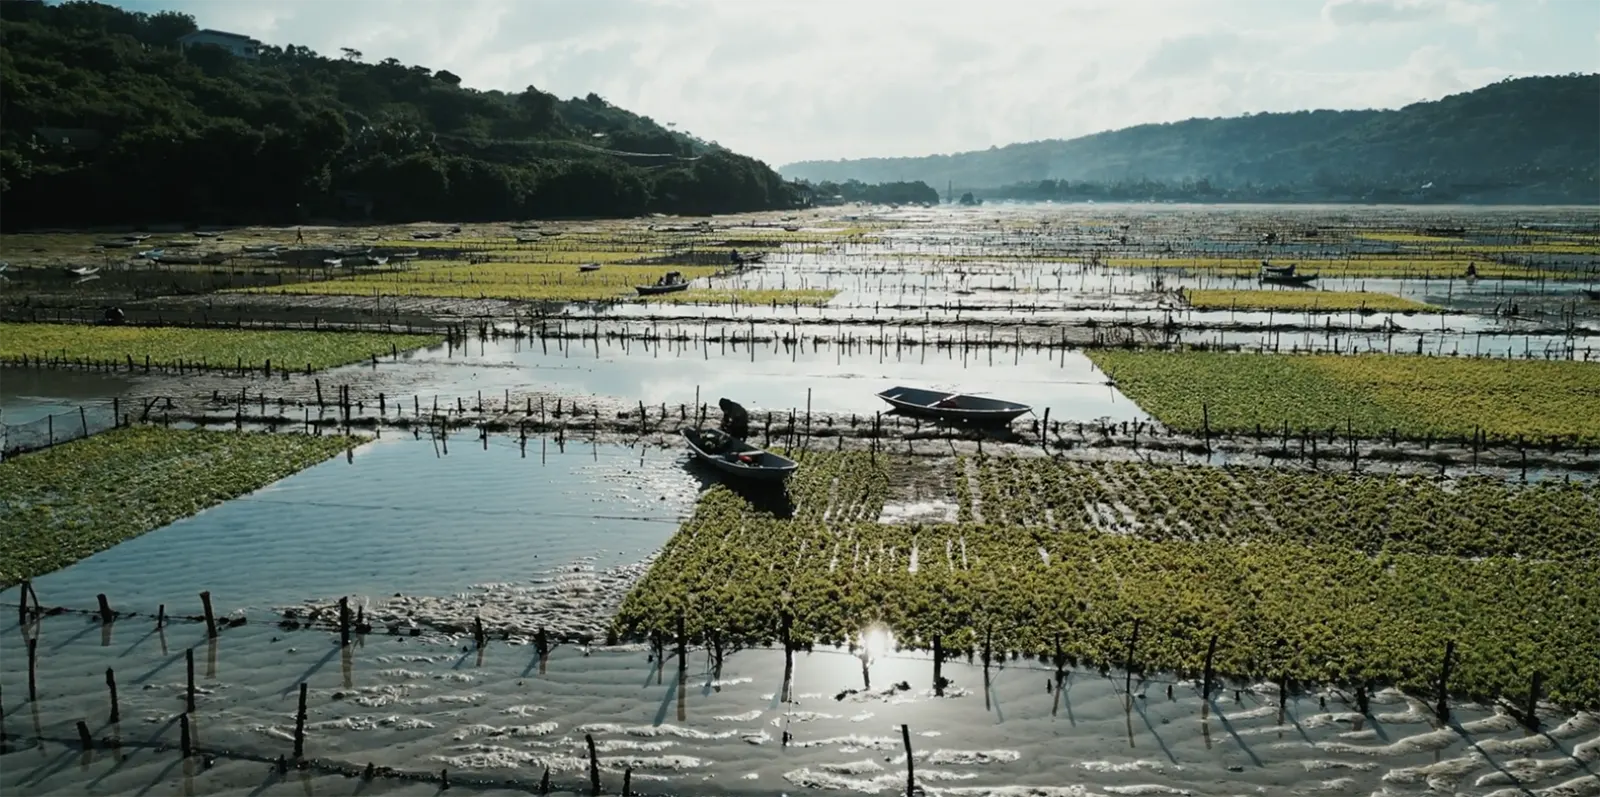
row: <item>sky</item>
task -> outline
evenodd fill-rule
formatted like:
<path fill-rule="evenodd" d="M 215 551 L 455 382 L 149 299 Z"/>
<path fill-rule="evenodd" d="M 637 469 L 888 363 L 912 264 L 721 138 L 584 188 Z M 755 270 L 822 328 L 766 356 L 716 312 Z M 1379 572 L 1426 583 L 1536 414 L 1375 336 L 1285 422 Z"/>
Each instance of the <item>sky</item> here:
<path fill-rule="evenodd" d="M 350 46 L 371 62 L 389 58 L 457 73 L 468 87 L 519 91 L 530 85 L 565 98 L 595 92 L 612 103 L 778 166 L 800 160 L 937 154 L 1050 138 L 1068 138 L 1142 123 L 1316 108 L 1390 108 L 1465 91 L 1512 76 L 1600 71 L 1600 0 L 447 0 L 123 0 L 117 5 L 143 11 L 170 9 L 193 14 L 201 26 L 240 33 L 277 45 L 299 44 L 331 56 Z"/>

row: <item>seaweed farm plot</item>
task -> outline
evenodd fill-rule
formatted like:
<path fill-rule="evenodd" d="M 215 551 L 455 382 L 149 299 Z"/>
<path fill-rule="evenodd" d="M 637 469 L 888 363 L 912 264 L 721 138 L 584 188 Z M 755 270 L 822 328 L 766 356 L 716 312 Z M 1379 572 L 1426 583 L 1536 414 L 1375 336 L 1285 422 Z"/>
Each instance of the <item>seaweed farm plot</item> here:
<path fill-rule="evenodd" d="M 958 523 L 875 523 L 895 487 L 888 459 L 861 454 L 810 454 L 778 510 L 715 487 L 623 604 L 615 625 L 625 635 L 799 647 L 872 644 L 871 629 L 884 626 L 904 648 L 979 655 L 995 663 L 1020 655 L 1102 669 L 1131 663 L 1140 672 L 1199 676 L 1207 667 L 1242 680 L 1331 684 L 1368 691 L 1384 684 L 1432 695 L 1447 643 L 1457 652 L 1447 688 L 1479 700 L 1527 695 L 1535 672 L 1542 673 L 1544 694 L 1569 708 L 1600 706 L 1600 635 L 1590 634 L 1600 616 L 1600 572 L 1592 566 L 1600 537 L 1600 499 L 1589 486 L 1508 487 L 1482 482 L 1442 485 L 1377 477 L 1336 477 L 1267 471 L 1236 473 L 1199 467 L 1091 466 L 1043 460 L 954 460 Z"/>
<path fill-rule="evenodd" d="M 183 366 L 204 369 L 265 368 L 270 362 L 280 370 L 318 370 L 440 343 L 443 335 L 275 330 L 236 330 L 60 324 L 0 323 L 0 363 L 15 365 L 83 364 L 119 368 Z"/>
<path fill-rule="evenodd" d="M 1600 440 L 1600 364 L 1376 354 L 1354 356 L 1239 354 L 1186 351 L 1173 352 L 1098 350 L 1087 355 L 1132 399 L 1166 425 L 1185 431 L 1270 432 L 1286 426 L 1294 431 L 1335 429 L 1372 436 L 1403 435 L 1409 438 L 1467 438 L 1480 433 L 1500 438 L 1592 444 Z"/>
<path fill-rule="evenodd" d="M 1341 291 L 1232 290 L 1201 289 L 1184 292 L 1183 297 L 1192 307 L 1203 309 L 1221 309 L 1225 308 L 1295 310 L 1317 312 L 1354 310 L 1364 312 L 1439 312 L 1441 308 L 1389 294 Z"/>
<path fill-rule="evenodd" d="M 0 588 L 46 573 L 205 508 L 256 489 L 334 455 L 355 444 L 350 438 L 171 430 L 129 426 L 0 463 Z"/>

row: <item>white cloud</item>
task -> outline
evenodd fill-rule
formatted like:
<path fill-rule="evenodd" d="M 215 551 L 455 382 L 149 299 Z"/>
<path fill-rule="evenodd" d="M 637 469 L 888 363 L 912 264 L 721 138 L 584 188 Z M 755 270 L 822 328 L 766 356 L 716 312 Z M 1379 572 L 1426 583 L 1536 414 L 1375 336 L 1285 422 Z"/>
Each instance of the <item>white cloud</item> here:
<path fill-rule="evenodd" d="M 225 3 L 208 0 L 126 0 L 139 8 L 175 7 L 195 14 L 202 25 L 247 33 L 277 44 L 297 43 L 328 53 L 354 46 L 371 62 L 387 57 L 457 73 L 472 87 L 517 90 L 531 84 L 565 97 L 595 92 L 625 107 L 779 165 L 793 160 L 948 152 L 1038 138 L 1074 136 L 1146 122 L 1297 108 L 1394 106 L 1527 71 L 1592 71 L 1587 0 L 1535 4 L 1520 0 L 1426 0 L 1213 0 L 1202 4 L 1185 0 L 866 0 L 264 0 Z M 1561 47 L 1529 46 L 1563 18 L 1581 33 Z"/>

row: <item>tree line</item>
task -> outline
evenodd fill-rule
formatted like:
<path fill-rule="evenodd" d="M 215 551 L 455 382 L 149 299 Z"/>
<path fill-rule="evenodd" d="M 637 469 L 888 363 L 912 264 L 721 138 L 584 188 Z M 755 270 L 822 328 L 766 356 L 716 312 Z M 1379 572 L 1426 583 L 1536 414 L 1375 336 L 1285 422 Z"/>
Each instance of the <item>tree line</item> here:
<path fill-rule="evenodd" d="M 811 180 L 922 181 L 997 198 L 1058 199 L 1187 199 L 1197 201 L 1398 201 L 1600 203 L 1600 73 L 1507 79 L 1478 89 L 1394 110 L 1302 111 L 1144 125 L 1067 140 L 1046 140 L 949 155 L 795 163 L 781 169 L 787 177 Z"/>
<path fill-rule="evenodd" d="M 131 223 L 291 223 L 313 218 L 400 222 L 434 218 L 483 221 L 546 217 L 627 216 L 650 212 L 701 214 L 796 207 L 803 194 L 765 164 L 622 109 L 596 95 L 562 100 L 531 85 L 519 93 L 466 88 L 457 74 L 389 59 L 369 64 L 352 48 L 333 58 L 299 45 L 263 45 L 256 59 L 240 58 L 217 46 L 181 46 L 180 38 L 198 29 L 193 16 L 170 11 L 146 14 L 81 0 L 50 5 L 38 0 L 0 2 L 0 188 L 4 228 Z"/>

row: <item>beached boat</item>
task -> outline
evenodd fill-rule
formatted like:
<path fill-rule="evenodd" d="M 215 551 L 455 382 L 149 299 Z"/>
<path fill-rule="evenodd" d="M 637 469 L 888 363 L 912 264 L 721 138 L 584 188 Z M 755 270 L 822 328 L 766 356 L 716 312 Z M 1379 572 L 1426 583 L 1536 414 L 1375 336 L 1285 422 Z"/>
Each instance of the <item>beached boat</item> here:
<path fill-rule="evenodd" d="M 1278 276 L 1291 276 L 1295 274 L 1296 266 L 1294 263 L 1287 266 L 1273 266 L 1263 261 L 1261 268 L 1261 273 L 1264 274 Z"/>
<path fill-rule="evenodd" d="M 69 267 L 64 269 L 67 275 L 77 277 L 83 277 L 95 275 L 100 271 L 100 267 Z"/>
<path fill-rule="evenodd" d="M 323 260 L 323 265 L 327 267 L 334 268 L 340 267 L 344 264 L 342 258 L 329 258 Z"/>
<path fill-rule="evenodd" d="M 386 265 L 390 258 L 386 256 L 380 256 L 370 255 L 366 257 L 366 265 L 379 266 Z"/>
<path fill-rule="evenodd" d="M 1031 407 L 1024 404 L 998 399 L 940 391 L 913 388 L 900 386 L 876 394 L 902 414 L 950 422 L 980 425 L 1003 425 L 1031 411 Z"/>
<path fill-rule="evenodd" d="M 796 461 L 754 446 L 742 440 L 737 439 L 718 429 L 702 429 L 682 428 L 680 432 L 697 458 L 703 462 L 731 475 L 753 480 L 775 482 L 784 480 L 799 467 Z"/>
<path fill-rule="evenodd" d="M 671 271 L 660 278 L 656 284 L 648 286 L 635 286 L 639 295 L 655 295 L 687 290 L 689 282 L 684 279 L 679 271 Z"/>
<path fill-rule="evenodd" d="M 241 251 L 248 253 L 268 253 L 276 251 L 282 247 L 282 245 L 274 243 L 272 244 L 251 244 L 242 246 Z"/>
<path fill-rule="evenodd" d="M 730 261 L 734 264 L 755 264 L 763 262 L 766 255 L 765 251 L 747 254 L 742 254 L 736 249 L 730 251 Z"/>
<path fill-rule="evenodd" d="M 578 270 L 581 272 L 589 272 L 598 271 L 601 267 L 601 263 L 589 263 L 580 265 Z"/>
<path fill-rule="evenodd" d="M 420 253 L 418 250 L 408 250 L 410 251 L 398 252 L 394 252 L 389 255 L 391 260 L 402 260 L 413 259 L 419 257 Z"/>

